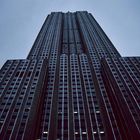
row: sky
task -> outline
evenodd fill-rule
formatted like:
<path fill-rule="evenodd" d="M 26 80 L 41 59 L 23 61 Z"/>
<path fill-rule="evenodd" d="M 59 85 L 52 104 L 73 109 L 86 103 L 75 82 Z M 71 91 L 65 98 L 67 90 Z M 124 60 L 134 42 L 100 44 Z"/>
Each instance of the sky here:
<path fill-rule="evenodd" d="M 60 11 L 65 12 L 69 11 L 73 12 L 82 10 L 90 12 L 95 18 L 122 56 L 140 56 L 140 0 L 0 0 L 0 68 L 4 64 L 7 59 L 25 59 L 28 54 L 43 23 L 48 14 L 55 11 Z"/>

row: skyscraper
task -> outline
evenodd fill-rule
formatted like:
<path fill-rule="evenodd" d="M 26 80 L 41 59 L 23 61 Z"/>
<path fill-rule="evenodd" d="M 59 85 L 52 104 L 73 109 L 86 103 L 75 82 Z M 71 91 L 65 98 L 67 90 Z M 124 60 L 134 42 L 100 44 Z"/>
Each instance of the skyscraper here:
<path fill-rule="evenodd" d="M 37 37 L 29 54 L 25 60 L 9 60 L 5 63 L 0 72 L 0 138 L 4 140 L 22 139 L 29 140 L 35 139 L 46 140 L 119 140 L 140 139 L 140 57 L 125 58 L 121 56 L 104 32 L 91 14 L 85 11 L 72 13 L 70 12 L 65 13 L 59 12 L 54 12 L 48 15 Z"/>

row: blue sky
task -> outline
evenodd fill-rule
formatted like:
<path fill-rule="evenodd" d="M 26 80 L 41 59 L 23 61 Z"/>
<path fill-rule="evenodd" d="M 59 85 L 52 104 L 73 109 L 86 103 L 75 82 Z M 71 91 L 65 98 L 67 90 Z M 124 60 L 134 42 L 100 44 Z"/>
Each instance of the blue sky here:
<path fill-rule="evenodd" d="M 1 0 L 0 3 L 0 68 L 7 59 L 19 59 L 26 58 L 27 54 L 28 54 L 37 35 L 46 17 L 50 12 L 55 11 L 64 11 L 62 12 L 73 11 L 86 10 L 92 13 L 95 18 L 101 26 L 111 40 L 122 56 L 140 56 L 140 0 Z"/>

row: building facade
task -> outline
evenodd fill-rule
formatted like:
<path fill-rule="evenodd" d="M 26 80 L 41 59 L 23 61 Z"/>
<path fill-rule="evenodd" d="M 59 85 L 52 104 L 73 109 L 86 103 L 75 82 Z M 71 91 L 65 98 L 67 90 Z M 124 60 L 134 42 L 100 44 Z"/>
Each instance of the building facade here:
<path fill-rule="evenodd" d="M 140 139 L 140 57 L 123 58 L 116 49 L 92 15 L 85 11 L 79 11 L 73 13 L 69 12 L 65 13 L 59 12 L 53 12 L 49 15 L 47 17 L 29 53 L 26 60 L 9 60 L 5 63 L 0 72 L 0 134 L 0 138 L 5 140 L 10 139 L 22 139 L 29 140 L 33 139 L 48 140 L 127 140 Z"/>

